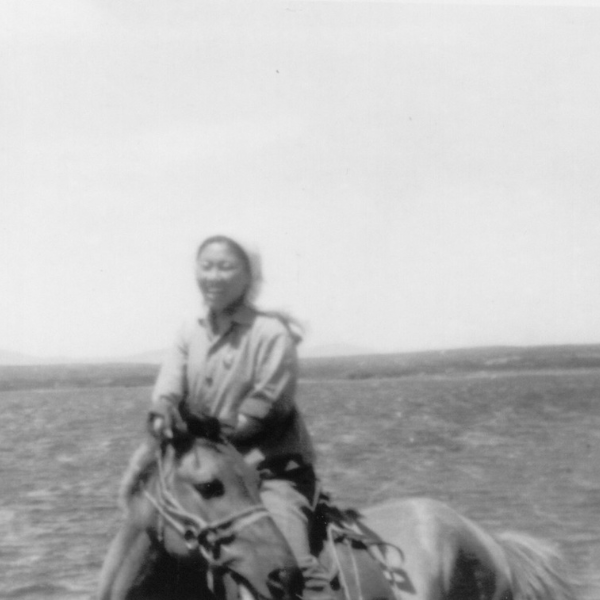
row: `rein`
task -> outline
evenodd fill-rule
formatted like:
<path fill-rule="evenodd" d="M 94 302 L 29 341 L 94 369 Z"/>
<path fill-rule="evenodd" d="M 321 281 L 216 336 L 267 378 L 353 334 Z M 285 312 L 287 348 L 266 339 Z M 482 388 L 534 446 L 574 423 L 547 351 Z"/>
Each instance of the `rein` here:
<path fill-rule="evenodd" d="M 402 600 L 404 592 L 416 593 L 406 571 L 401 566 L 404 562 L 404 553 L 398 546 L 373 537 L 359 530 L 355 524 L 339 525 L 331 521 L 327 526 L 326 535 L 326 540 L 329 547 L 329 551 L 334 563 L 334 572 L 338 575 L 346 600 L 352 600 L 351 588 L 344 572 L 340 555 L 337 549 L 337 544 L 343 544 L 349 551 L 355 587 L 358 593 L 358 600 L 364 600 L 364 587 L 359 568 L 353 550 L 353 545 L 358 542 L 378 565 L 384 577 L 390 586 L 395 598 Z"/>
<path fill-rule="evenodd" d="M 163 540 L 165 523 L 179 533 L 190 550 L 198 550 L 207 562 L 209 570 L 223 566 L 219 558 L 221 544 L 230 543 L 239 532 L 261 519 L 270 517 L 266 508 L 260 504 L 256 504 L 216 521 L 209 522 L 198 515 L 192 513 L 185 509 L 169 489 L 166 482 L 162 455 L 157 451 L 158 476 L 156 496 L 144 489 L 145 495 L 155 508 L 161 517 L 161 522 L 158 529 L 159 533 L 159 539 Z"/>

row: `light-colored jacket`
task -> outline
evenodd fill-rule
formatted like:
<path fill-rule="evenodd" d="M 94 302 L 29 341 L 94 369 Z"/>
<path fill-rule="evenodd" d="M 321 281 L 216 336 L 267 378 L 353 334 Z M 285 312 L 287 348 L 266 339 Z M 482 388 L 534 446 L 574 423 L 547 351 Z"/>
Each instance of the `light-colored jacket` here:
<path fill-rule="evenodd" d="M 314 450 L 302 416 L 299 412 L 295 401 L 298 373 L 298 360 L 294 336 L 282 318 L 243 305 L 230 317 L 228 326 L 222 335 L 213 337 L 205 317 L 186 322 L 178 333 L 175 343 L 164 361 L 154 388 L 152 403 L 158 410 L 165 402 L 177 407 L 184 399 L 193 414 L 215 416 L 226 428 L 233 429 L 237 422 L 238 413 L 258 419 L 264 426 L 264 431 L 255 447 L 241 449 L 249 462 L 255 464 L 264 459 L 297 454 L 308 464 L 314 463 Z"/>

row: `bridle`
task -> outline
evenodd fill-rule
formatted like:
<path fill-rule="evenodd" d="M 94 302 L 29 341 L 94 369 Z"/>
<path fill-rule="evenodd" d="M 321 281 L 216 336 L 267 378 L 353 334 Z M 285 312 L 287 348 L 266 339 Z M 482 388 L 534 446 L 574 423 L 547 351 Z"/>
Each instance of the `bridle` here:
<path fill-rule="evenodd" d="M 159 523 L 157 529 L 159 540 L 163 541 L 165 528 L 167 524 L 181 536 L 190 551 L 198 551 L 207 563 L 209 573 L 217 569 L 228 566 L 220 558 L 220 549 L 223 544 L 231 543 L 240 532 L 261 519 L 271 517 L 266 508 L 261 504 L 255 504 L 217 521 L 209 522 L 198 515 L 191 513 L 183 507 L 169 488 L 165 475 L 165 469 L 161 452 L 157 451 L 157 483 L 155 496 L 145 488 L 144 494 L 156 509 L 159 515 Z"/>

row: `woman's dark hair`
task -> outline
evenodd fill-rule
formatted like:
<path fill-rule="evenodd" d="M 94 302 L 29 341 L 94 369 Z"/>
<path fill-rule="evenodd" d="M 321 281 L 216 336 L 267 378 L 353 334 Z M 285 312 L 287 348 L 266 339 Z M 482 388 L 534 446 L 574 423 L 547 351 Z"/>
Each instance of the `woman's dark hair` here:
<path fill-rule="evenodd" d="M 252 269 L 249 257 L 244 249 L 235 240 L 223 235 L 214 235 L 204 240 L 200 245 L 196 253 L 196 260 L 198 260 L 203 250 L 212 243 L 221 243 L 227 245 L 231 251 L 235 254 L 242 263 L 247 273 L 252 276 Z"/>

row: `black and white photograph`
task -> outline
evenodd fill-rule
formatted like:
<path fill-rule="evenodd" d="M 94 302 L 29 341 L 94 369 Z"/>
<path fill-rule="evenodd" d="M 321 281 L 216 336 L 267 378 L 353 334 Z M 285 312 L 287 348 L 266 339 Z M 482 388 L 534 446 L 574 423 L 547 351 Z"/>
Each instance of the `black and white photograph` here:
<path fill-rule="evenodd" d="M 2 0 L 0 15 L 0 599 L 15 600 L 599 600 L 600 589 L 600 3 L 521 0 L 434 2 L 331 0 Z"/>

